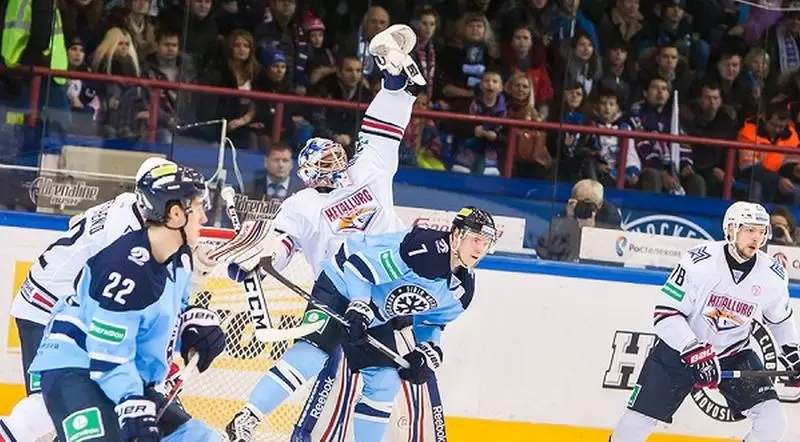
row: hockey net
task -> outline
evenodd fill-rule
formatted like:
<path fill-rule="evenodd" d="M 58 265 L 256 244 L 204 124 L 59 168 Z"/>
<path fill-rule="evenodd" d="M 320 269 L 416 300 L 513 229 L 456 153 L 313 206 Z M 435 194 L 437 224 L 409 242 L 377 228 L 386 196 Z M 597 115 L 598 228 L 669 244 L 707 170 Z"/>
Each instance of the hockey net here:
<path fill-rule="evenodd" d="M 193 302 L 215 310 L 220 314 L 222 325 L 227 334 L 227 344 L 225 352 L 216 359 L 210 369 L 187 382 L 181 395 L 181 401 L 190 413 L 222 433 L 225 426 L 247 402 L 250 393 L 260 379 L 284 354 L 293 342 L 262 343 L 255 338 L 246 300 L 241 286 L 228 278 L 225 265 L 218 265 L 207 280 L 202 291 L 194 295 Z M 265 416 L 253 439 L 262 442 L 285 442 L 289 439 L 311 388 L 309 383 L 271 413 Z M 300 324 L 307 302 L 273 279 L 269 278 L 262 283 L 273 324 L 280 328 L 290 328 Z M 296 254 L 284 272 L 290 279 L 308 291 L 313 283 L 313 271 L 301 254 Z M 236 234 L 231 230 L 211 228 L 202 231 L 202 244 L 219 245 Z"/>

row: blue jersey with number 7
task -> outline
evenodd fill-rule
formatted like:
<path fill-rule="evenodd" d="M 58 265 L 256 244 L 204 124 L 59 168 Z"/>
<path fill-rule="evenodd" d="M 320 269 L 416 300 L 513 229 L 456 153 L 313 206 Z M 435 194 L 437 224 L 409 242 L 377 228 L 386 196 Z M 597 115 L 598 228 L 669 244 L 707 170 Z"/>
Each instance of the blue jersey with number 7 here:
<path fill-rule="evenodd" d="M 398 316 L 413 316 L 414 330 L 417 342 L 430 341 L 439 343 L 441 330 L 465 311 L 472 299 L 474 291 L 474 274 L 463 267 L 453 273 L 450 263 L 450 232 L 418 228 L 400 232 L 371 235 L 350 235 L 337 254 L 322 264 L 321 268 L 331 280 L 341 295 L 350 300 L 361 300 L 371 304 L 375 317 L 370 327 L 378 326 Z"/>
<path fill-rule="evenodd" d="M 180 314 L 187 307 L 191 276 L 191 250 L 184 245 L 164 263 L 158 263 L 152 256 L 146 229 L 125 234 L 86 262 L 77 282 L 75 295 L 61 299 L 53 309 L 43 340 L 29 371 L 34 373 L 63 368 L 87 368 L 92 378 L 112 401 L 118 403 L 132 395 L 142 395 L 145 385 L 162 383 L 167 375 L 170 361 L 177 340 Z"/>

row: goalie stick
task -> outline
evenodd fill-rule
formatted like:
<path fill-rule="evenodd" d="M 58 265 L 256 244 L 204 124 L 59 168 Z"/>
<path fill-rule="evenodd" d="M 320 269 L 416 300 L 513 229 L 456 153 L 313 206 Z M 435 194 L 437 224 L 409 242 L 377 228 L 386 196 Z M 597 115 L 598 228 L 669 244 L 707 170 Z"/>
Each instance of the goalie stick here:
<path fill-rule="evenodd" d="M 263 270 L 310 303 L 321 310 L 331 318 L 346 327 L 349 327 L 348 322 L 342 317 L 331 309 L 325 304 L 318 301 L 314 297 L 285 277 L 272 266 L 272 257 L 266 257 L 260 261 L 260 265 Z M 367 334 L 366 342 L 391 359 L 402 368 L 410 368 L 408 361 L 373 337 Z"/>

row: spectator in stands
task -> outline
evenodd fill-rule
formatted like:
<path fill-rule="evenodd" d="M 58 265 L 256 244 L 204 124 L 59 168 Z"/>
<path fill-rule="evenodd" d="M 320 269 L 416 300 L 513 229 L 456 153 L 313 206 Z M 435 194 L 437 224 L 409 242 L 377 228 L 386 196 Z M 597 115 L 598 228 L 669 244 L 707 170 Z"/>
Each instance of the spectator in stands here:
<path fill-rule="evenodd" d="M 203 81 L 207 84 L 247 91 L 253 91 L 253 83 L 258 75 L 263 75 L 260 65 L 256 59 L 254 41 L 252 35 L 244 30 L 235 30 L 227 38 L 225 44 L 225 55 L 226 61 L 221 67 L 217 77 L 214 72 L 207 72 L 210 76 Z M 220 97 L 216 109 L 218 116 L 227 119 L 228 135 L 237 147 L 244 148 L 256 147 L 252 135 L 254 130 L 259 130 L 258 122 L 252 127 L 256 113 L 255 101 L 250 98 L 228 97 Z"/>
<path fill-rule="evenodd" d="M 61 15 L 65 41 L 72 41 L 77 38 L 83 42 L 86 53 L 92 53 L 103 36 L 103 7 L 104 5 L 102 0 L 57 0 L 57 4 Z"/>
<path fill-rule="evenodd" d="M 326 41 L 325 36 L 326 27 L 321 19 L 309 13 L 307 14 L 303 25 L 309 41 L 309 47 L 308 62 L 306 70 L 309 78 L 308 87 L 312 88 L 323 78 L 336 72 L 337 66 L 336 61 L 337 59 L 331 45 Z"/>
<path fill-rule="evenodd" d="M 476 94 L 476 88 L 480 84 L 482 75 L 493 63 L 497 56 L 497 49 L 491 28 L 486 17 L 479 14 L 470 12 L 461 17 L 456 26 L 456 36 L 442 52 L 442 68 L 438 70 L 440 77 L 436 82 L 441 89 L 441 96 L 451 110 L 455 112 L 466 112 L 472 100 Z"/>
<path fill-rule="evenodd" d="M 585 146 L 583 133 L 566 131 L 550 132 L 549 145 L 556 147 L 555 154 L 558 162 L 557 175 L 558 179 L 573 182 L 581 177 L 590 176 L 586 169 L 594 160 L 594 152 Z M 585 97 L 586 95 L 582 84 L 576 81 L 571 81 L 563 90 L 562 98 L 563 110 L 555 115 L 560 117 L 560 122 L 572 125 L 585 125 L 589 121 L 584 111 Z"/>
<path fill-rule="evenodd" d="M 427 5 L 418 12 L 416 19 L 412 23 L 417 35 L 417 48 L 414 54 L 418 62 L 419 67 L 427 83 L 426 88 L 427 96 L 432 100 L 436 89 L 435 84 L 437 63 L 435 38 L 438 29 L 439 19 L 438 15 L 432 7 Z"/>
<path fill-rule="evenodd" d="M 755 103 L 759 102 L 764 94 L 765 89 L 768 85 L 768 81 L 770 77 L 770 64 L 768 52 L 763 48 L 756 47 L 750 49 L 745 56 L 743 63 L 744 70 L 743 74 L 751 89 L 751 94 Z"/>
<path fill-rule="evenodd" d="M 256 175 L 253 187 L 248 194 L 249 197 L 255 199 L 285 199 L 305 187 L 302 181 L 298 177 L 291 173 L 293 166 L 293 159 L 292 148 L 286 143 L 278 141 L 272 143 L 266 156 L 264 162 L 265 168 L 263 172 Z"/>
<path fill-rule="evenodd" d="M 305 95 L 309 81 L 308 74 L 306 70 L 309 50 L 307 39 L 303 25 L 303 15 L 297 13 L 297 0 L 269 0 L 269 7 L 266 11 L 263 20 L 255 29 L 253 34 L 258 50 L 268 47 L 275 47 L 281 50 L 286 59 L 287 73 L 286 77 L 287 81 L 298 95 Z M 266 60 L 260 58 L 259 63 L 266 65 Z"/>
<path fill-rule="evenodd" d="M 589 168 L 589 177 L 608 187 L 615 187 L 619 169 L 620 157 L 622 153 L 622 143 L 627 143 L 625 169 L 624 174 L 626 187 L 636 187 L 641 171 L 641 164 L 632 138 L 627 139 L 613 136 L 590 135 L 587 140 L 589 146 L 593 149 L 594 159 Z M 631 130 L 630 124 L 621 111 L 619 104 L 619 98 L 616 90 L 601 87 L 598 92 L 593 117 L 591 123 L 594 127 L 598 127 L 623 130 Z"/>
<path fill-rule="evenodd" d="M 603 59 L 603 74 L 600 80 L 600 86 L 610 90 L 616 90 L 619 102 L 620 109 L 627 110 L 635 96 L 632 88 L 636 85 L 636 75 L 634 64 L 629 58 L 629 53 L 625 43 L 619 42 L 608 45 L 607 55 Z"/>
<path fill-rule="evenodd" d="M 555 18 L 554 23 L 554 29 L 551 30 L 552 34 L 552 42 L 555 48 L 559 48 L 562 42 L 566 41 L 581 33 L 586 33 L 594 46 L 594 51 L 599 53 L 600 49 L 598 42 L 599 40 L 594 23 L 584 15 L 580 8 L 581 0 L 556 0 L 558 13 Z"/>
<path fill-rule="evenodd" d="M 380 6 L 371 6 L 367 11 L 358 29 L 354 34 L 344 37 L 344 44 L 336 50 L 343 54 L 354 54 L 358 59 L 363 61 L 362 68 L 362 76 L 376 92 L 380 85 L 380 77 L 379 72 L 374 63 L 373 57 L 369 55 L 368 50 L 369 43 L 373 36 L 387 28 L 390 23 L 390 17 L 388 11 L 384 8 Z"/>
<path fill-rule="evenodd" d="M 546 134 L 541 131 L 526 129 L 510 129 L 508 137 L 516 137 L 516 156 L 514 163 L 513 176 L 521 178 L 540 179 L 551 179 L 553 161 L 546 145 Z M 531 78 L 525 72 L 519 71 L 511 75 L 505 86 L 507 100 L 508 118 L 530 121 L 541 121 L 545 119 L 537 112 L 535 93 Z"/>
<path fill-rule="evenodd" d="M 156 26 L 152 17 L 148 14 L 150 10 L 150 0 L 125 0 L 125 7 L 114 7 L 109 13 L 106 23 L 107 27 L 117 27 L 125 29 L 127 33 L 131 35 L 132 39 L 132 45 L 136 49 L 138 58 L 143 59 L 156 49 L 156 41 L 155 34 Z"/>
<path fill-rule="evenodd" d="M 342 57 L 337 72 L 322 79 L 312 92 L 313 96 L 332 99 L 357 102 L 365 102 L 371 100 L 369 86 L 362 76 L 362 64 L 359 58 L 353 55 Z M 352 147 L 357 126 L 357 116 L 355 112 L 347 112 L 340 109 L 327 108 L 319 105 L 312 110 L 311 121 L 315 136 L 332 139 L 346 147 Z"/>
<path fill-rule="evenodd" d="M 758 102 L 756 91 L 760 97 L 760 92 L 754 89 L 755 85 L 742 70 L 742 59 L 739 54 L 728 49 L 724 49 L 718 52 L 718 58 L 714 66 L 699 84 L 709 81 L 717 82 L 721 88 L 722 98 L 724 103 L 733 107 L 740 119 L 758 113 Z"/>
<path fill-rule="evenodd" d="M 599 54 L 595 52 L 595 44 L 592 40 L 590 35 L 584 32 L 579 32 L 573 39 L 564 41 L 559 58 L 554 70 L 554 81 L 557 89 L 562 89 L 565 81 L 575 81 L 581 85 L 585 96 L 589 96 L 602 75 L 602 63 Z"/>
<path fill-rule="evenodd" d="M 705 183 L 700 176 L 694 172 L 691 148 L 685 145 L 674 146 L 675 143 L 638 139 L 636 147 L 642 166 L 639 183 L 642 190 L 658 193 L 665 191 L 677 195 L 687 194 L 695 196 L 704 196 L 706 192 Z M 661 133 L 672 133 L 671 115 L 672 111 L 669 83 L 666 79 L 657 76 L 650 79 L 645 94 L 645 101 L 634 104 L 629 115 L 632 130 Z M 679 148 L 679 162 L 676 173 L 672 158 L 672 151 Z M 675 132 L 682 134 L 682 129 L 676 128 Z"/>
<path fill-rule="evenodd" d="M 405 131 L 400 147 L 400 164 L 424 169 L 437 170 L 446 170 L 442 158 L 442 144 L 436 122 L 431 119 L 414 115 Z M 431 109 L 429 94 L 426 91 L 420 91 L 414 104 L 414 109 Z"/>
<path fill-rule="evenodd" d="M 777 73 L 789 72 L 800 69 L 800 31 L 800 10 L 796 10 L 785 12 L 782 19 L 775 28 L 774 32 L 768 33 L 767 46 L 771 62 L 770 71 Z M 789 6 L 796 7 L 800 7 L 800 2 L 792 1 Z"/>
<path fill-rule="evenodd" d="M 220 39 L 215 16 L 211 13 L 212 7 L 212 0 L 188 0 L 184 3 L 178 3 L 167 9 L 161 11 L 159 17 L 160 26 L 175 29 L 183 29 L 186 12 L 186 4 L 188 4 L 188 16 L 186 24 L 186 33 L 184 37 L 182 53 L 184 57 L 190 57 L 193 65 L 198 72 L 203 72 L 205 68 L 204 61 L 207 54 L 218 50 Z"/>
<path fill-rule="evenodd" d="M 98 94 L 91 81 L 86 81 L 78 79 L 67 79 L 67 94 L 73 113 L 73 125 L 70 130 L 72 132 L 77 131 L 82 134 L 87 135 L 94 135 L 94 132 L 88 133 L 86 128 L 93 128 L 93 122 L 99 115 L 101 108 L 101 104 Z M 89 71 L 83 42 L 80 38 L 76 37 L 69 42 L 68 50 L 69 70 L 72 71 L 85 72 Z"/>
<path fill-rule="evenodd" d="M 650 33 L 649 26 L 640 11 L 640 0 L 616 0 L 614 5 L 602 18 L 598 24 L 598 30 L 600 46 L 605 53 L 615 45 L 624 49 L 627 54 L 637 54 L 643 38 Z"/>
<path fill-rule="evenodd" d="M 706 138 L 735 140 L 738 129 L 736 114 L 732 107 L 725 104 L 721 94 L 720 85 L 714 82 L 709 82 L 702 85 L 699 96 L 694 100 L 681 106 L 682 121 L 688 134 L 694 136 Z M 699 145 L 694 145 L 692 149 L 694 164 L 694 170 L 705 180 L 708 197 L 722 198 L 722 194 L 725 174 L 725 158 L 728 150 L 719 147 Z"/>
<path fill-rule="evenodd" d="M 687 60 L 690 67 L 703 71 L 708 64 L 709 53 L 710 49 L 708 43 L 696 37 L 696 30 L 691 16 L 685 14 L 686 0 L 660 0 L 660 8 L 656 7 L 659 12 L 659 21 L 656 26 L 652 28 L 649 36 L 645 36 L 642 42 L 642 48 L 654 48 L 670 43 L 678 49 L 680 56 Z M 651 52 L 646 49 L 640 54 L 640 60 L 650 58 Z"/>
<path fill-rule="evenodd" d="M 100 120 L 102 136 L 109 138 L 135 139 L 140 137 L 149 115 L 144 104 L 141 88 L 137 86 L 106 82 L 100 91 L 103 110 Z M 107 31 L 104 38 L 95 51 L 92 58 L 92 70 L 99 73 L 132 77 L 139 77 L 141 72 L 136 49 L 131 35 L 124 28 L 114 27 Z"/>
<path fill-rule="evenodd" d="M 530 29 L 535 40 L 546 46 L 550 46 L 554 34 L 553 32 L 555 19 L 558 12 L 555 3 L 548 0 L 523 0 L 516 2 L 516 7 L 500 17 L 498 21 L 500 23 L 499 31 L 504 33 L 499 36 L 503 41 L 507 41 L 513 38 L 513 32 L 520 27 L 524 27 Z"/>
<path fill-rule="evenodd" d="M 777 205 L 770 211 L 770 219 L 772 234 L 769 243 L 779 245 L 794 246 L 798 245 L 796 238 L 798 238 L 797 225 L 796 219 L 790 208 L 782 205 Z"/>
<path fill-rule="evenodd" d="M 193 64 L 191 57 L 179 52 L 180 38 L 180 33 L 176 30 L 165 28 L 157 31 L 156 35 L 157 47 L 156 51 L 145 57 L 142 68 L 142 77 L 158 80 L 191 84 L 198 82 L 198 74 Z M 180 123 L 188 123 L 196 121 L 191 92 L 162 89 L 159 99 L 158 126 L 156 132 L 156 142 L 167 144 L 172 144 L 174 126 Z M 148 103 L 152 98 L 148 96 L 151 90 L 145 89 Z"/>
<path fill-rule="evenodd" d="M 500 176 L 501 152 L 505 146 L 505 127 L 489 123 L 484 123 L 474 126 L 473 136 L 457 139 L 457 150 L 451 171 L 461 173 L 481 173 L 485 175 Z M 507 114 L 506 98 L 503 94 L 503 87 L 502 78 L 499 71 L 487 70 L 483 72 L 479 89 L 479 93 L 472 102 L 469 109 L 469 114 L 477 116 L 487 116 L 497 118 L 504 118 Z"/>
<path fill-rule="evenodd" d="M 604 189 L 601 183 L 590 179 L 584 179 L 577 182 L 572 188 L 571 195 L 567 202 L 564 215 L 552 219 L 549 228 L 538 238 L 536 250 L 540 259 L 575 262 L 578 260 L 581 236 L 581 229 L 585 226 L 593 228 L 596 224 L 596 218 L 601 207 L 604 203 L 603 199 Z"/>
<path fill-rule="evenodd" d="M 504 78 L 508 78 L 512 73 L 521 72 L 528 76 L 533 86 L 533 94 L 539 115 L 545 120 L 548 115 L 548 105 L 554 96 L 553 86 L 548 71 L 546 62 L 547 48 L 539 41 L 534 39 L 530 29 L 525 26 L 520 26 L 514 30 L 511 41 L 505 52 L 503 70 Z"/>
<path fill-rule="evenodd" d="M 677 90 L 680 97 L 688 97 L 693 79 L 688 65 L 685 60 L 681 58 L 677 45 L 674 43 L 665 43 L 656 50 L 654 62 L 650 68 L 644 69 L 640 76 L 643 80 L 643 83 L 639 85 L 639 89 L 643 95 L 649 86 L 648 81 L 656 75 L 667 80 L 669 89 L 673 91 Z"/>
<path fill-rule="evenodd" d="M 800 165 L 794 157 L 788 158 L 782 153 L 745 150 L 739 150 L 737 179 L 749 184 L 750 198 L 753 200 L 795 205 L 800 204 L 800 187 L 796 184 Z M 797 149 L 800 144 L 800 140 L 785 105 L 778 103 L 771 103 L 762 117 L 751 117 L 746 120 L 738 135 L 738 140 L 750 143 L 772 145 Z"/>

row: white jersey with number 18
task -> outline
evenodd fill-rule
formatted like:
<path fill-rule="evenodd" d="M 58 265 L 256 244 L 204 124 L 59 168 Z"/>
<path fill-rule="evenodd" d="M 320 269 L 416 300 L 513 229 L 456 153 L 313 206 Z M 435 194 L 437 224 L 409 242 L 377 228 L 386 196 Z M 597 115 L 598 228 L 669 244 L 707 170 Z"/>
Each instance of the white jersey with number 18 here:
<path fill-rule="evenodd" d="M 369 106 L 362 121 L 358 137 L 361 149 L 352 165 L 346 170 L 352 185 L 324 193 L 311 189 L 305 189 L 286 199 L 275 219 L 275 229 L 287 234 L 281 256 L 276 256 L 275 267 L 279 270 L 287 264 L 294 250 L 301 250 L 317 275 L 321 262 L 337 252 L 348 235 L 362 233 L 382 233 L 398 231 L 406 228 L 394 210 L 393 189 L 393 179 L 398 167 L 398 149 L 410 117 L 414 97 L 403 91 L 392 92 L 384 89 L 379 92 Z"/>
<path fill-rule="evenodd" d="M 787 321 L 793 322 L 791 306 L 789 302 L 788 279 L 784 267 L 763 252 L 757 251 L 752 269 L 747 273 L 731 268 L 726 257 L 726 241 L 719 241 L 700 245 L 688 250 L 656 295 L 654 315 L 655 328 L 658 336 L 677 351 L 682 351 L 695 337 L 698 341 L 712 344 L 719 357 L 729 356 L 749 347 L 751 329 L 755 320 L 773 329 L 780 324 L 789 325 Z M 782 340 L 796 341 L 797 335 L 792 323 Z M 691 333 L 685 331 L 687 322 Z"/>
<path fill-rule="evenodd" d="M 12 305 L 11 312 L 12 316 L 44 325 L 48 322 L 51 309 L 59 299 L 74 293 L 76 280 L 81 270 L 88 260 L 124 234 L 142 229 L 144 222 L 136 206 L 136 195 L 132 193 L 124 193 L 111 200 L 88 209 L 82 214 L 71 221 L 71 226 L 34 261 L 26 279 Z"/>

